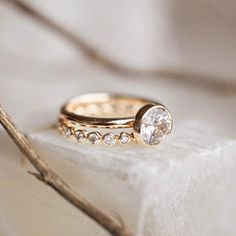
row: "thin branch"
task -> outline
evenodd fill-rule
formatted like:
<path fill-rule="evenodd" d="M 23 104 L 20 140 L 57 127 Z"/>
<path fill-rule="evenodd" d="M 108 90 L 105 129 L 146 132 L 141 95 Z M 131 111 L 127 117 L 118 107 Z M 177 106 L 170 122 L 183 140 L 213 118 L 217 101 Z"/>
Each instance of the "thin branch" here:
<path fill-rule="evenodd" d="M 146 69 L 140 69 L 127 66 L 121 63 L 116 61 L 95 48 L 78 35 L 69 30 L 47 16 L 34 7 L 27 3 L 21 0 L 1 0 L 11 4 L 18 10 L 29 16 L 34 20 L 56 33 L 62 38 L 72 45 L 81 52 L 89 59 L 94 63 L 99 64 L 110 71 L 128 76 L 133 76 L 137 77 L 144 76 L 153 76 L 164 77 L 167 79 L 184 83 L 187 83 L 204 88 L 217 90 L 229 93 L 229 92 L 234 93 L 236 92 L 236 84 L 233 82 L 226 82 L 200 74 L 195 75 L 188 73 L 176 72 L 172 72 L 164 70 Z"/>
<path fill-rule="evenodd" d="M 65 39 L 77 48 L 84 53 L 84 55 L 92 61 L 94 61 L 97 63 L 102 65 L 110 70 L 116 71 L 116 72 L 132 74 L 136 72 L 129 68 L 114 62 L 109 58 L 101 53 L 93 47 L 80 37 L 67 29 L 58 23 L 48 17 L 44 14 L 42 13 L 32 6 L 25 2 L 20 0 L 4 0 L 8 3 L 12 3 L 16 8 L 17 9 L 31 17 L 35 20 L 42 24 L 44 26 L 45 26 Z"/>
<path fill-rule="evenodd" d="M 38 173 L 29 172 L 33 175 L 38 179 L 42 181 L 52 188 L 57 192 L 65 199 L 77 208 L 84 212 L 84 213 L 95 221 L 114 236 L 133 236 L 132 232 L 106 213 L 106 212 L 96 206 L 75 192 L 60 178 L 36 152 L 31 145 L 25 136 L 19 131 L 14 123 L 11 118 L 0 104 L 0 122 L 2 125 L 21 151 L 36 169 Z"/>

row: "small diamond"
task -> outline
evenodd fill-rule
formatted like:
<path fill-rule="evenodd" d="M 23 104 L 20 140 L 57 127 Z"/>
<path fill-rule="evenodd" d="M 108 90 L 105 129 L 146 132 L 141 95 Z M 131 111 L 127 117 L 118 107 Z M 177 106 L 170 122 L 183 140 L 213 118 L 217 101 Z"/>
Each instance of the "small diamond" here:
<path fill-rule="evenodd" d="M 105 144 L 110 146 L 115 144 L 116 143 L 115 134 L 111 133 L 108 133 L 104 135 L 103 140 Z"/>
<path fill-rule="evenodd" d="M 150 109 L 144 114 L 142 118 L 140 130 L 140 134 L 142 139 L 146 144 L 151 145 L 157 144 L 163 139 L 171 132 L 172 124 L 172 119 L 170 114 L 166 108 L 162 107 L 155 107 Z"/>
<path fill-rule="evenodd" d="M 90 143 L 94 144 L 98 144 L 100 142 L 101 136 L 99 132 L 92 132 L 88 134 L 88 139 Z"/>
<path fill-rule="evenodd" d="M 120 143 L 124 145 L 125 144 L 129 143 L 131 138 L 129 134 L 125 132 L 121 132 L 119 138 Z"/>
<path fill-rule="evenodd" d="M 86 137 L 85 136 L 84 132 L 81 130 L 76 130 L 75 133 L 75 139 L 79 142 L 84 141 Z"/>
<path fill-rule="evenodd" d="M 72 136 L 72 129 L 69 127 L 65 127 L 64 132 L 65 137 L 67 137 L 68 138 Z"/>

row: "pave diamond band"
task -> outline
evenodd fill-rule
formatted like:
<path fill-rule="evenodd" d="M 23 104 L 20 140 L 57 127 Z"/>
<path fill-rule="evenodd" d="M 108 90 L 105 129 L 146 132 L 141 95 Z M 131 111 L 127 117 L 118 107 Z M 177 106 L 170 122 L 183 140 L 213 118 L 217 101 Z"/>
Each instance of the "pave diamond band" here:
<path fill-rule="evenodd" d="M 61 108 L 61 112 L 58 123 L 58 128 L 65 137 L 74 139 L 78 142 L 87 141 L 93 144 L 103 143 L 109 146 L 119 143 L 123 145 L 130 143 L 142 143 L 148 146 L 152 146 L 158 144 L 171 133 L 173 122 L 172 116 L 165 106 L 157 102 L 137 97 L 131 96 L 113 94 L 103 93 L 94 93 L 77 96 L 71 99 Z"/>

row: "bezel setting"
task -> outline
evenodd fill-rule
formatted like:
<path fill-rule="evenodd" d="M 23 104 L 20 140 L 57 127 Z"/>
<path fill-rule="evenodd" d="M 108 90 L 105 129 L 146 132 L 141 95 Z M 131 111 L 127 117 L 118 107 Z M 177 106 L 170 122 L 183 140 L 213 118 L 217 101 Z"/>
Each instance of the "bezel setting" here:
<path fill-rule="evenodd" d="M 131 140 L 131 135 L 126 132 L 121 132 L 119 136 L 119 141 L 121 145 L 125 145 L 129 143 Z"/>
<path fill-rule="evenodd" d="M 97 144 L 101 142 L 108 146 L 112 146 L 117 143 L 124 145 L 131 142 L 136 144 L 140 143 L 149 146 L 154 146 L 158 144 L 163 140 L 171 133 L 173 124 L 173 119 L 167 108 L 162 104 L 160 102 L 140 97 L 121 94 L 97 93 L 91 93 L 77 96 L 72 98 L 62 106 L 61 113 L 59 117 L 58 126 L 60 133 L 67 137 L 79 142 L 83 141 L 87 141 L 93 144 Z"/>
<path fill-rule="evenodd" d="M 80 142 L 85 141 L 86 137 L 86 136 L 83 130 L 79 129 L 77 129 L 76 131 L 75 129 L 74 136 L 76 141 Z"/>
<path fill-rule="evenodd" d="M 135 139 L 140 143 L 142 143 L 148 146 L 152 146 L 158 144 L 163 140 L 171 133 L 173 125 L 173 119 L 170 113 L 166 107 L 160 104 L 148 104 L 144 106 L 137 112 L 133 126 L 134 134 Z"/>
<path fill-rule="evenodd" d="M 101 137 L 102 137 L 100 133 L 98 132 L 91 132 L 89 133 L 88 133 L 87 137 L 88 141 L 92 144 L 97 144 L 101 141 Z"/>
<path fill-rule="evenodd" d="M 107 146 L 111 146 L 115 144 L 116 142 L 116 135 L 110 132 L 108 133 L 107 133 L 103 136 L 103 140 L 104 144 L 109 145 Z"/>

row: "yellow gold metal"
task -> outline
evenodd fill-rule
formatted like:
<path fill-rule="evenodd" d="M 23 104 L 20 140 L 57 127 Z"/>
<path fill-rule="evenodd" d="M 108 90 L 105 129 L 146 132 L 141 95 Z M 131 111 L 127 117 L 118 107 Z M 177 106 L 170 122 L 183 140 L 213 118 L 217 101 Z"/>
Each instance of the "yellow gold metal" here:
<path fill-rule="evenodd" d="M 85 140 L 91 140 L 91 137 L 96 138 L 95 132 L 98 135 L 99 139 L 97 143 L 105 138 L 105 143 L 109 146 L 114 144 L 118 140 L 122 144 L 132 141 L 136 143 L 139 142 L 143 143 L 140 137 L 140 130 L 142 118 L 147 111 L 155 107 L 166 109 L 163 105 L 157 102 L 147 99 L 134 96 L 121 95 L 117 94 L 99 93 L 92 93 L 78 96 L 71 99 L 61 108 L 61 113 L 59 119 L 59 123 L 58 128 L 66 137 L 70 135 L 68 128 L 72 129 L 72 134 L 75 135 L 76 130 L 81 130 L 85 135 Z M 92 132 L 88 132 L 88 129 L 94 129 L 94 128 L 100 131 L 103 129 L 115 129 L 113 130 L 123 129 L 122 133 L 106 136 L 109 132 L 102 134 L 96 130 Z M 124 137 L 125 133 L 128 137 Z M 124 143 L 121 142 L 122 137 Z M 108 144 L 110 140 L 112 144 Z M 123 131 L 128 131 L 128 133 Z"/>
<path fill-rule="evenodd" d="M 133 132 L 135 140 L 137 140 L 138 143 L 141 143 L 145 145 L 149 146 L 151 145 L 148 145 L 141 139 L 140 134 L 140 130 L 142 119 L 145 113 L 150 110 L 155 108 L 166 109 L 163 105 L 159 104 L 155 103 L 157 104 L 152 103 L 154 104 L 147 104 L 144 106 L 137 112 L 133 126 L 133 128 L 134 132 Z M 171 125 L 171 128 L 169 132 L 171 132 L 173 125 Z M 171 119 L 173 120 L 172 116 Z"/>
<path fill-rule="evenodd" d="M 61 109 L 61 118 L 68 119 L 74 121 L 80 125 L 93 128 L 128 128 L 132 127 L 136 113 L 140 108 L 148 103 L 152 103 L 152 101 L 145 99 L 137 97 L 122 95 L 102 93 L 95 93 L 91 94 L 87 94 L 83 95 L 73 98 L 66 103 Z M 96 110 L 96 106 L 98 110 L 104 106 L 104 104 L 109 104 L 114 107 L 114 110 L 106 113 L 102 110 L 95 114 L 91 114 L 91 109 Z M 124 111 L 126 106 L 133 108 L 134 111 Z M 84 109 L 82 115 L 76 111 L 79 111 L 82 106 Z M 103 117 L 103 115 L 109 116 L 111 117 Z"/>

